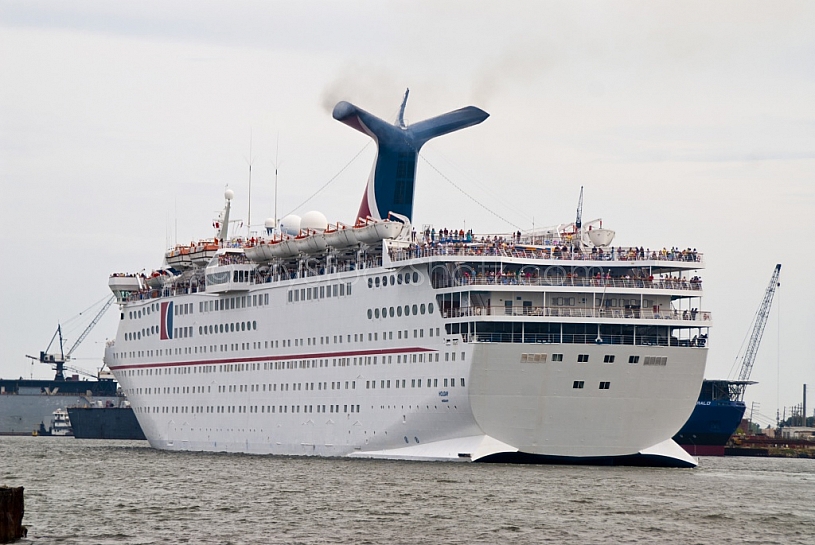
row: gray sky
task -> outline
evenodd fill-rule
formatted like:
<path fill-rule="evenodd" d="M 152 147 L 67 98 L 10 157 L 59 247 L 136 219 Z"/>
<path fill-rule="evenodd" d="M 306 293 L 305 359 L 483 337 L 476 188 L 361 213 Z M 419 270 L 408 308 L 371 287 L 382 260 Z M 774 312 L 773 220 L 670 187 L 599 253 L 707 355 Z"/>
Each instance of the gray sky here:
<path fill-rule="evenodd" d="M 209 236 L 226 184 L 236 191 L 235 214 L 247 219 L 247 164 L 251 134 L 253 162 L 252 224 L 273 215 L 273 161 L 279 165 L 279 213 L 285 215 L 342 170 L 336 180 L 298 212 L 319 208 L 332 221 L 353 221 L 375 151 L 366 137 L 331 119 L 331 107 L 344 99 L 393 121 L 406 86 L 412 88 L 406 116 L 409 123 L 472 103 L 492 114 L 482 125 L 434 140 L 424 148 L 418 176 L 414 222 L 491 232 L 522 228 L 573 221 L 580 185 L 585 186 L 584 220 L 602 217 L 620 245 L 696 247 L 706 255 L 704 310 L 714 313 L 707 377 L 727 378 L 776 263 L 783 263 L 782 282 L 752 377 L 761 383 L 749 389 L 746 400 L 760 402 L 759 413 L 774 418 L 777 407 L 799 403 L 804 381 L 815 387 L 815 313 L 805 276 L 815 270 L 809 239 L 815 224 L 815 4 L 804 2 L 348 2 L 26 2 L 0 1 L 0 166 L 7 242 L 0 291 L 2 326 L 0 375 L 47 377 L 50 370 L 23 357 L 44 349 L 55 327 L 106 296 L 108 273 L 158 268 L 166 244 Z M 76 365 L 91 370 L 100 365 L 104 340 L 115 335 L 117 315 L 111 311 L 76 353 Z M 76 319 L 67 336 L 74 341 L 91 316 Z"/>

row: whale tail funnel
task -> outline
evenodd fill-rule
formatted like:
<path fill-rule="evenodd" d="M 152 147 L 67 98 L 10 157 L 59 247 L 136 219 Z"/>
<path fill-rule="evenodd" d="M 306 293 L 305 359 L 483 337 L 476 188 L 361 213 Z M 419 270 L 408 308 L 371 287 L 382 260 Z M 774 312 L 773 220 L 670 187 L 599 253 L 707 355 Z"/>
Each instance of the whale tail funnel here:
<path fill-rule="evenodd" d="M 398 124 L 391 124 L 345 101 L 339 102 L 333 110 L 333 118 L 371 137 L 377 143 L 377 155 L 357 217 L 383 219 L 391 212 L 407 217 L 412 222 L 415 176 L 419 151 L 426 142 L 433 138 L 481 123 L 490 115 L 477 107 L 470 106 L 453 111 L 407 126 L 404 121 L 404 111 L 408 95 L 407 91 L 399 112 Z"/>

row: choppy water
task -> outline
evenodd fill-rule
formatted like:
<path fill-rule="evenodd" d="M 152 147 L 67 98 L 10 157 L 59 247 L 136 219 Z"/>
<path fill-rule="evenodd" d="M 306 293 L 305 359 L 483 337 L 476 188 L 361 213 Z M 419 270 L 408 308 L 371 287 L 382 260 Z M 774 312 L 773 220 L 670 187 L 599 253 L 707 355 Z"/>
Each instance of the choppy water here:
<path fill-rule="evenodd" d="M 458 463 L 422 463 L 159 452 L 148 447 L 146 442 L 92 441 L 68 438 L 0 437 L 0 485 L 25 486 L 27 543 L 112 544 L 377 543 L 683 543 L 815 544 L 815 460 L 780 459 L 702 458 L 700 467 L 692 470 L 633 468 L 487 465 Z"/>

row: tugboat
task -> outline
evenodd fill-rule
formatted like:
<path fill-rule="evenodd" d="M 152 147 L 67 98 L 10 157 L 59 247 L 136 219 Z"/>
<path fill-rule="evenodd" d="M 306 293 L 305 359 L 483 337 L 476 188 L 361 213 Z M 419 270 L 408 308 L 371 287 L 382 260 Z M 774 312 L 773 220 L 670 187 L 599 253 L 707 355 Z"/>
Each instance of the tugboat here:
<path fill-rule="evenodd" d="M 40 422 L 39 429 L 32 433 L 35 436 L 73 436 L 73 432 L 69 416 L 67 410 L 61 408 L 53 411 L 50 428 L 46 429 L 43 422 Z"/>

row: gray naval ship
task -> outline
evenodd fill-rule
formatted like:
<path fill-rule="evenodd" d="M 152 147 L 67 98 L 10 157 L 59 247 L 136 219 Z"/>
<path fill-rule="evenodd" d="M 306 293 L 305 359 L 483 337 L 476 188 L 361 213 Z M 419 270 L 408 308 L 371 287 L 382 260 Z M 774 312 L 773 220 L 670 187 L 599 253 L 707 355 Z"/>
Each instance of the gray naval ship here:
<path fill-rule="evenodd" d="M 37 356 L 26 356 L 53 367 L 55 374 L 54 379 L 12 379 L 0 378 L 0 435 L 30 435 L 40 428 L 41 423 L 47 425 L 51 422 L 55 410 L 76 406 L 90 405 L 95 402 L 118 405 L 121 396 L 117 394 L 118 385 L 110 371 L 101 371 L 95 376 L 83 379 L 77 374 L 66 377 L 65 370 L 70 369 L 77 373 L 83 371 L 65 366 L 73 352 L 85 338 L 111 305 L 114 299 L 110 297 L 67 352 L 63 348 L 62 328 L 58 326 L 47 348 Z M 48 352 L 57 338 L 59 342 L 59 353 Z"/>

